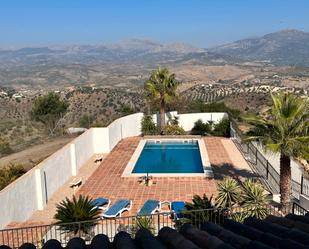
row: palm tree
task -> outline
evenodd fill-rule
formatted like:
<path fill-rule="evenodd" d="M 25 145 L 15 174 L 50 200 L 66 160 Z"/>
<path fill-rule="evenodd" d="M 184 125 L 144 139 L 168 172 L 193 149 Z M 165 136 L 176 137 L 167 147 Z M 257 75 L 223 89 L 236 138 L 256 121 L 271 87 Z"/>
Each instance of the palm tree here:
<path fill-rule="evenodd" d="M 280 186 L 281 202 L 284 207 L 288 206 L 291 200 L 291 158 L 295 158 L 299 157 L 309 160 L 309 124 L 308 101 L 289 93 L 280 93 L 275 95 L 271 95 L 272 99 L 272 105 L 267 119 L 255 116 L 249 116 L 244 118 L 248 123 L 254 126 L 246 135 L 245 141 L 256 141 L 263 145 L 266 150 L 275 153 L 280 153 Z"/>
<path fill-rule="evenodd" d="M 66 198 L 63 201 L 56 205 L 56 213 L 54 217 L 62 230 L 65 230 L 76 234 L 79 232 L 83 232 L 86 234 L 90 233 L 91 228 L 95 226 L 97 222 L 96 220 L 100 218 L 100 210 L 93 205 L 93 200 L 86 196 L 79 195 L 79 197 L 73 196 L 73 199 Z"/>
<path fill-rule="evenodd" d="M 150 77 L 145 83 L 145 89 L 149 97 L 153 100 L 159 100 L 160 104 L 160 126 L 161 130 L 164 128 L 165 124 L 165 116 L 166 104 L 170 103 L 172 100 L 176 95 L 176 90 L 179 83 L 176 79 L 174 74 L 170 74 L 167 68 L 162 68 L 158 67 L 158 69 L 152 72 Z"/>

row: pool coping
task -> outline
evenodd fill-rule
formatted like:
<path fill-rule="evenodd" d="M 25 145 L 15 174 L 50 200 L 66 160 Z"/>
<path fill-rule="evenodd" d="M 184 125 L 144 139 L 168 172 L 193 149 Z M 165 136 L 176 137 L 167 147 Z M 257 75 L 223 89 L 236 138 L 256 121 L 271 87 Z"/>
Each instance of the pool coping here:
<path fill-rule="evenodd" d="M 205 143 L 203 139 L 201 138 L 183 138 L 177 137 L 179 138 L 144 138 L 140 141 L 138 145 L 126 166 L 121 176 L 122 177 L 140 177 L 145 176 L 145 173 L 132 173 L 132 172 L 137 161 L 147 141 L 152 141 L 163 140 L 167 141 L 174 140 L 196 140 L 198 143 L 201 158 L 203 170 L 204 170 L 204 173 L 148 173 L 153 177 L 207 177 L 211 178 L 214 177 L 214 176 L 209 159 Z"/>

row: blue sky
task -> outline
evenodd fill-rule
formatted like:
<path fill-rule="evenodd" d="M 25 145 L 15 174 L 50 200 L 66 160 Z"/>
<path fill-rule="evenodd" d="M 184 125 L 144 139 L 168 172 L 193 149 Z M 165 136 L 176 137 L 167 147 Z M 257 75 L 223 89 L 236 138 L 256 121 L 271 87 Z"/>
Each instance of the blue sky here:
<path fill-rule="evenodd" d="M 186 42 L 201 47 L 208 47 L 244 38 L 262 35 L 266 33 L 288 28 L 292 28 L 309 31 L 309 0 L 304 0 L 0 0 L 0 47 L 14 47 L 71 44 L 96 44 L 113 42 L 131 38 L 144 38 L 164 42 Z"/>

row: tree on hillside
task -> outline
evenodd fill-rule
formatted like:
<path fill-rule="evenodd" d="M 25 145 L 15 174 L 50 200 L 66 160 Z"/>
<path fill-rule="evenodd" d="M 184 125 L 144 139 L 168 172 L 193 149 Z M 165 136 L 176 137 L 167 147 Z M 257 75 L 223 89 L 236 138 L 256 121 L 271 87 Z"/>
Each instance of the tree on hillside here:
<path fill-rule="evenodd" d="M 84 114 L 79 120 L 79 126 L 85 128 L 89 129 L 93 123 L 94 121 L 94 117 L 91 115 Z"/>
<path fill-rule="evenodd" d="M 0 155 L 3 154 L 9 153 L 11 150 L 10 143 L 5 138 L 0 136 Z"/>
<path fill-rule="evenodd" d="M 149 98 L 153 100 L 158 100 L 160 103 L 160 126 L 161 132 L 164 127 L 165 125 L 165 118 L 166 104 L 170 103 L 176 95 L 176 90 L 179 84 L 175 77 L 175 74 L 170 74 L 168 70 L 169 69 L 157 67 L 159 68 L 158 69 L 152 72 L 150 77 L 145 83 L 145 89 Z"/>
<path fill-rule="evenodd" d="M 22 166 L 17 164 L 10 163 L 10 164 L 0 168 L 0 190 L 1 190 L 14 181 L 26 172 Z"/>
<path fill-rule="evenodd" d="M 61 100 L 59 95 L 55 93 L 48 93 L 47 95 L 41 96 L 35 99 L 33 105 L 31 112 L 31 116 L 33 119 L 42 123 L 46 126 L 46 128 L 51 136 L 55 134 L 56 129 L 60 127 L 59 126 L 64 120 L 64 116 L 67 111 L 69 106 L 67 102 L 63 100 Z"/>
<path fill-rule="evenodd" d="M 263 145 L 266 150 L 271 152 L 280 153 L 280 186 L 281 202 L 284 207 L 288 206 L 291 200 L 291 158 L 299 157 L 308 160 L 309 158 L 309 114 L 308 109 L 309 105 L 308 101 L 289 93 L 281 93 L 276 95 L 272 95 L 272 106 L 269 112 L 268 119 L 256 116 L 244 117 L 247 122 L 254 126 L 247 134 L 245 141 L 256 141 Z"/>

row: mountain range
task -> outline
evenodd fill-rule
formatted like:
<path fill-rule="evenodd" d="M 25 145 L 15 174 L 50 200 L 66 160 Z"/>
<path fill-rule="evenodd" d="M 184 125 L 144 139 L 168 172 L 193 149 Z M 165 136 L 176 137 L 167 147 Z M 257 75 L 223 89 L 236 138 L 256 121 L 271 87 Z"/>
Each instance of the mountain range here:
<path fill-rule="evenodd" d="M 17 66 L 36 65 L 86 64 L 85 65 L 110 63 L 111 64 L 147 64 L 170 63 L 196 63 L 200 64 L 223 63 L 227 63 L 225 64 L 257 61 L 261 61 L 277 65 L 290 65 L 309 66 L 309 33 L 297 30 L 284 30 L 277 32 L 268 34 L 261 37 L 238 40 L 232 43 L 227 44 L 208 49 L 201 48 L 197 48 L 188 44 L 181 43 L 163 44 L 149 40 L 133 39 L 114 44 L 96 45 L 80 45 L 25 48 L 14 50 L 0 50 L 0 67 L 5 68 Z"/>
<path fill-rule="evenodd" d="M 298 65 L 309 66 L 309 33 L 293 29 L 289 29 L 273 33 L 268 34 L 261 37 L 240 40 L 210 49 L 209 51 L 223 55 L 227 55 L 236 58 L 248 61 L 266 61 L 272 64 L 285 65 Z"/>

